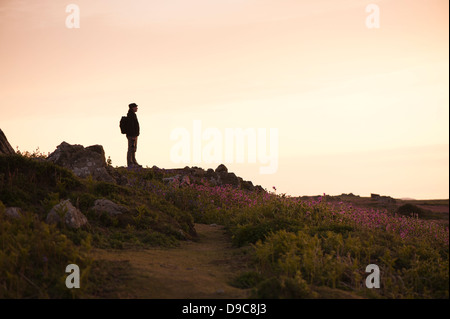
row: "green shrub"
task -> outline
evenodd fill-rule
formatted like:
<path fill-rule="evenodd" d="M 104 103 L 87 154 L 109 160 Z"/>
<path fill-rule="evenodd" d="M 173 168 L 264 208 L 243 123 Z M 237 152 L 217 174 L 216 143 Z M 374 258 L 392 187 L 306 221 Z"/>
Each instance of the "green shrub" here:
<path fill-rule="evenodd" d="M 263 241 L 267 235 L 273 232 L 280 230 L 285 230 L 294 231 L 300 228 L 300 226 L 296 225 L 296 222 L 282 219 L 274 219 L 263 221 L 258 224 L 252 224 L 238 225 L 233 231 L 233 244 L 239 247 L 243 246 L 243 245 L 255 243 L 260 240 Z"/>
<path fill-rule="evenodd" d="M 72 192 L 69 197 L 74 206 L 75 206 L 82 212 L 88 212 L 89 209 L 93 206 L 94 206 L 94 201 L 98 199 L 98 197 L 90 193 L 86 192 Z"/>
<path fill-rule="evenodd" d="M 268 279 L 260 283 L 254 293 L 253 297 L 263 299 L 301 299 L 316 298 L 317 296 L 310 288 L 306 282 L 299 276 L 294 278 L 286 277 L 282 277 L 278 278 L 274 277 Z"/>
<path fill-rule="evenodd" d="M 85 241 L 79 246 L 75 246 L 66 236 L 62 234 L 54 227 L 40 221 L 34 214 L 24 213 L 20 219 L 11 219 L 4 214 L 4 210 L 0 209 L 0 298 L 65 298 L 82 297 L 88 286 L 88 280 L 91 261 L 88 255 L 90 244 L 89 240 Z M 68 274 L 65 273 L 66 265 L 75 264 L 80 267 L 81 277 L 80 289 L 68 289 L 65 284 L 65 280 Z"/>
<path fill-rule="evenodd" d="M 60 198 L 68 197 L 71 192 L 83 190 L 85 187 L 80 179 L 70 171 L 46 161 L 38 160 L 17 155 L 12 155 L 8 156 L 0 156 L 0 199 L 8 206 L 17 206 L 41 214 L 45 212 L 42 206 L 44 200 L 50 200 L 50 193 L 58 193 Z"/>
<path fill-rule="evenodd" d="M 94 182 L 93 189 L 93 193 L 99 196 L 100 197 L 104 197 L 108 198 L 113 199 L 120 197 L 123 195 L 129 195 L 131 194 L 130 190 L 122 186 L 121 186 L 106 182 Z"/>
<path fill-rule="evenodd" d="M 426 215 L 426 211 L 423 209 L 415 205 L 411 204 L 407 204 L 400 206 L 396 211 L 396 213 L 401 215 L 408 216 L 416 216 L 420 218 L 422 218 Z"/>
<path fill-rule="evenodd" d="M 281 290 L 287 278 L 295 278 L 300 273 L 309 285 L 322 286 L 333 288 L 346 289 L 350 287 L 361 294 L 372 297 L 376 296 L 388 298 L 448 298 L 448 264 L 437 249 L 433 249 L 422 242 L 406 243 L 395 237 L 383 238 L 383 232 L 370 234 L 362 232 L 354 233 L 346 237 L 339 233 L 328 231 L 320 236 L 311 234 L 306 230 L 293 233 L 282 230 L 271 234 L 263 241 L 258 241 L 255 246 L 255 252 L 259 271 L 264 275 L 271 278 L 272 286 L 274 278 L 279 278 L 278 288 L 274 287 L 271 297 L 278 292 L 282 298 L 286 292 Z M 379 265 L 382 275 L 382 288 L 369 293 L 364 284 L 364 279 L 367 275 L 364 271 L 366 266 L 372 263 Z M 263 292 L 259 292 L 265 296 L 267 287 L 262 285 Z"/>

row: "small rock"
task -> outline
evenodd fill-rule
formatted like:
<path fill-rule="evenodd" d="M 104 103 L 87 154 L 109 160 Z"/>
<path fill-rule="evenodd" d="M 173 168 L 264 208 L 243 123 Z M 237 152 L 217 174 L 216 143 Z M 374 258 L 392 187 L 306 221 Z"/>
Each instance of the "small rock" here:
<path fill-rule="evenodd" d="M 112 216 L 120 215 L 120 214 L 128 212 L 128 210 L 124 207 L 117 204 L 109 200 L 105 199 L 98 199 L 94 202 L 94 206 L 90 209 L 98 213 L 106 213 Z"/>
<path fill-rule="evenodd" d="M 14 219 L 18 219 L 21 218 L 21 209 L 18 207 L 8 207 L 7 209 L 6 207 L 5 214 L 9 217 Z"/>
<path fill-rule="evenodd" d="M 76 208 L 71 204 L 70 200 L 63 200 L 52 208 L 47 216 L 46 221 L 49 224 L 58 224 L 63 222 L 70 228 L 78 229 L 79 228 L 86 225 L 88 222 L 87 218 Z"/>

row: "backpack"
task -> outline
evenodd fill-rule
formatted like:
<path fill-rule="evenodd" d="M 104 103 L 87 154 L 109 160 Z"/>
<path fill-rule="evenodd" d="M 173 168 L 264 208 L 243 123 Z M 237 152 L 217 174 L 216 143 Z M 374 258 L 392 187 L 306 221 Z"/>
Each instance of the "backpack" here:
<path fill-rule="evenodd" d="M 129 129 L 129 121 L 127 116 L 122 116 L 121 120 L 120 121 L 120 129 L 122 134 L 127 134 Z"/>

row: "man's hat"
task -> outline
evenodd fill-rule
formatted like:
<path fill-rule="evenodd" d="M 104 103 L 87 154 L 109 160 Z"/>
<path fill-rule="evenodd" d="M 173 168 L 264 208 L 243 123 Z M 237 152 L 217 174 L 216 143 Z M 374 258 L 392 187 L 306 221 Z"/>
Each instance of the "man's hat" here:
<path fill-rule="evenodd" d="M 138 105 L 134 103 L 130 103 L 132 104 L 129 104 L 129 108 L 137 107 Z"/>

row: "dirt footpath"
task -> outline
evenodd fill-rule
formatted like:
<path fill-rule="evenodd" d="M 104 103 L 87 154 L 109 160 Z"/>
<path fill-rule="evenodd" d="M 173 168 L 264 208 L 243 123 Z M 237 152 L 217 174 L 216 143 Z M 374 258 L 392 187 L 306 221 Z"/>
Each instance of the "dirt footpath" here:
<path fill-rule="evenodd" d="M 167 249 L 162 248 L 139 250 L 109 250 L 93 249 L 92 255 L 94 259 L 102 259 L 115 262 L 128 261 L 130 266 L 129 275 L 115 291 L 110 291 L 107 295 L 99 297 L 112 298 L 123 298 L 176 299 L 201 298 L 217 299 L 244 298 L 248 297 L 249 291 L 230 286 L 229 281 L 246 268 L 246 261 L 242 254 L 240 249 L 232 247 L 229 239 L 224 232 L 222 226 L 197 224 L 195 227 L 200 239 L 194 242 L 190 241 L 182 242 L 179 247 Z"/>

